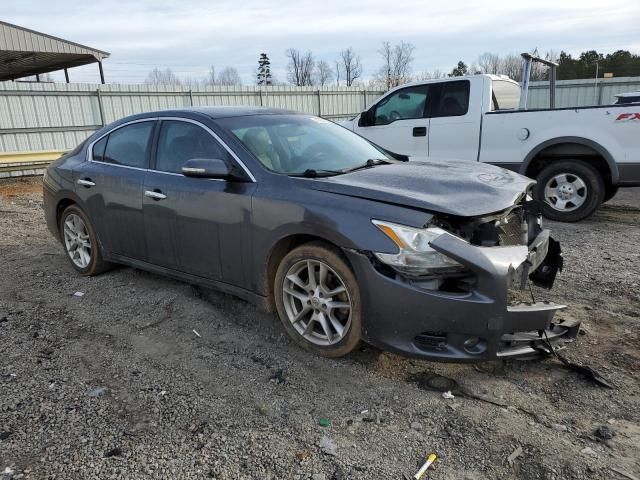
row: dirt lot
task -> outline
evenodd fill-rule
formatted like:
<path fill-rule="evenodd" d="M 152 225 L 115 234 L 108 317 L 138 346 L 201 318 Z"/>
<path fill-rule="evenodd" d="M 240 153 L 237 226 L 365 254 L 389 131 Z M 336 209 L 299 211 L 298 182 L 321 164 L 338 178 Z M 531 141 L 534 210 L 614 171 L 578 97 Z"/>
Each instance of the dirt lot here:
<path fill-rule="evenodd" d="M 0 181 L 0 467 L 15 479 L 154 478 L 283 479 L 411 479 L 428 451 L 439 455 L 429 479 L 622 479 L 640 475 L 640 189 L 626 191 L 588 220 L 572 225 L 553 224 L 554 235 L 564 244 L 566 268 L 552 293 L 535 293 L 570 305 L 561 315 L 581 319 L 585 328 L 577 343 L 564 350 L 567 357 L 597 369 L 618 388 L 607 390 L 560 366 L 556 360 L 458 365 L 409 360 L 365 347 L 348 359 L 324 360 L 298 350 L 271 316 L 242 301 L 129 268 L 119 268 L 96 278 L 78 277 L 46 229 L 42 215 L 39 179 Z M 437 373 L 453 378 L 470 390 L 504 402 L 504 407 L 461 396 L 448 400 L 409 381 L 415 373 Z M 331 426 L 319 425 L 326 418 Z"/>

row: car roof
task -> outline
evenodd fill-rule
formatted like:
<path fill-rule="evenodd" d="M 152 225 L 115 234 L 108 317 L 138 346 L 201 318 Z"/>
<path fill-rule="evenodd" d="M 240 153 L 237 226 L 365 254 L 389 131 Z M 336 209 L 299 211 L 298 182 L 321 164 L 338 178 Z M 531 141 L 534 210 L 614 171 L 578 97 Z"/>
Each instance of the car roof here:
<path fill-rule="evenodd" d="M 254 106 L 205 106 L 201 107 L 192 107 L 188 108 L 172 109 L 162 112 L 149 112 L 149 114 L 176 113 L 184 113 L 193 112 L 202 114 L 208 116 L 213 119 L 219 119 L 223 118 L 244 116 L 265 115 L 292 114 L 300 113 L 292 110 Z"/>

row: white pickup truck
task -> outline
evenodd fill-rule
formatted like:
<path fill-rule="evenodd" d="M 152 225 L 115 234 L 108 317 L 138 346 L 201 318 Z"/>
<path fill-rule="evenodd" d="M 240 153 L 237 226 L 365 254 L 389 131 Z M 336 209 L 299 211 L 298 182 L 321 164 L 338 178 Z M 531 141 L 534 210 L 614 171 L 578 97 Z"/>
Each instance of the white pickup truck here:
<path fill-rule="evenodd" d="M 537 180 L 533 195 L 544 202 L 544 213 L 549 218 L 562 221 L 578 221 L 592 214 L 600 204 L 612 198 L 620 186 L 640 186 L 640 104 L 623 104 L 602 106 L 548 109 L 521 109 L 521 89 L 518 83 L 505 77 L 493 75 L 476 75 L 419 82 L 400 86 L 383 95 L 369 109 L 342 125 L 369 139 L 374 143 L 394 153 L 408 156 L 410 160 L 424 160 L 428 158 L 452 158 L 490 163 L 519 172 Z"/>

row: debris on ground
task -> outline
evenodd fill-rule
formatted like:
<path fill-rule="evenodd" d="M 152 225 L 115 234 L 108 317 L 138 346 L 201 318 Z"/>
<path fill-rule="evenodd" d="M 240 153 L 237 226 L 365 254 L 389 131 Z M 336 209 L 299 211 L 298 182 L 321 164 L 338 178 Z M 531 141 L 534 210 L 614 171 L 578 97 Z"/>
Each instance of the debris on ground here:
<path fill-rule="evenodd" d="M 640 480 L 640 478 L 622 469 L 616 467 L 612 467 L 611 470 L 616 473 L 630 480 Z"/>
<path fill-rule="evenodd" d="M 437 458 L 436 454 L 432 453 L 430 454 L 429 454 L 426 461 L 419 470 L 414 476 L 414 480 L 420 480 L 424 475 L 428 468 L 435 462 Z"/>
<path fill-rule="evenodd" d="M 319 446 L 323 453 L 333 456 L 337 455 L 337 444 L 329 437 L 325 435 L 320 438 Z"/>
<path fill-rule="evenodd" d="M 91 390 L 86 394 L 90 397 L 97 397 L 101 396 L 106 392 L 106 388 L 104 387 L 98 387 L 96 388 Z"/>
<path fill-rule="evenodd" d="M 121 448 L 117 447 L 115 447 L 105 452 L 104 457 L 107 458 L 111 457 L 122 456 L 122 452 Z"/>
<path fill-rule="evenodd" d="M 201 335 L 194 329 L 191 331 L 199 338 L 201 338 Z"/>
<path fill-rule="evenodd" d="M 329 427 L 331 423 L 330 424 L 330 420 L 326 418 L 321 418 L 319 421 L 319 425 L 323 427 Z"/>
<path fill-rule="evenodd" d="M 613 428 L 612 428 L 608 426 L 604 425 L 599 427 L 598 428 L 595 432 L 595 436 L 603 440 L 609 440 L 613 438 L 616 434 L 616 433 Z"/>
<path fill-rule="evenodd" d="M 590 447 L 586 447 L 579 451 L 583 455 L 593 456 L 597 456 L 597 453 Z"/>
<path fill-rule="evenodd" d="M 84 292 L 79 291 L 75 291 L 77 292 L 73 293 L 73 296 L 78 297 L 80 297 L 84 296 Z"/>
<path fill-rule="evenodd" d="M 452 393 L 451 391 L 447 391 L 442 393 L 442 397 L 445 399 L 454 399 L 455 397 Z"/>
<path fill-rule="evenodd" d="M 270 381 L 279 384 L 285 383 L 284 371 L 283 369 L 279 369 L 275 371 L 275 373 L 270 377 Z"/>
<path fill-rule="evenodd" d="M 507 460 L 509 464 L 513 464 L 513 463 L 523 452 L 523 450 L 521 446 L 519 446 L 508 456 Z"/>

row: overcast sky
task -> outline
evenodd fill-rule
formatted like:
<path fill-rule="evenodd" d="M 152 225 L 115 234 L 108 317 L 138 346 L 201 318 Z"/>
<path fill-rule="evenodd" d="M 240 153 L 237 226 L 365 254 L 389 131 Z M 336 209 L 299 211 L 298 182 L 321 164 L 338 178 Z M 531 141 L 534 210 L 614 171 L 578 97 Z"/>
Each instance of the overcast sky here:
<path fill-rule="evenodd" d="M 1 0 L 0 19 L 12 23 L 110 52 L 112 56 L 104 62 L 107 81 L 126 83 L 141 83 L 150 69 L 171 67 L 179 76 L 204 77 L 212 64 L 219 70 L 228 65 L 236 67 L 245 83 L 253 83 L 259 52 L 267 52 L 271 58 L 273 74 L 280 80 L 286 80 L 286 60 L 284 52 L 289 46 L 312 51 L 316 58 L 333 62 L 342 49 L 351 45 L 362 58 L 365 79 L 371 77 L 381 64 L 377 51 L 382 41 L 398 42 L 402 40 L 415 44 L 413 72 L 439 70 L 448 71 L 461 59 L 470 64 L 483 52 L 518 53 L 538 48 L 540 52 L 564 50 L 575 55 L 589 48 L 606 53 L 622 48 L 640 54 L 640 0 L 532 0 L 486 1 L 468 0 L 441 1 L 425 0 L 133 0 L 90 1 L 82 0 Z M 70 70 L 72 81 L 98 81 L 97 66 L 89 66 Z"/>

